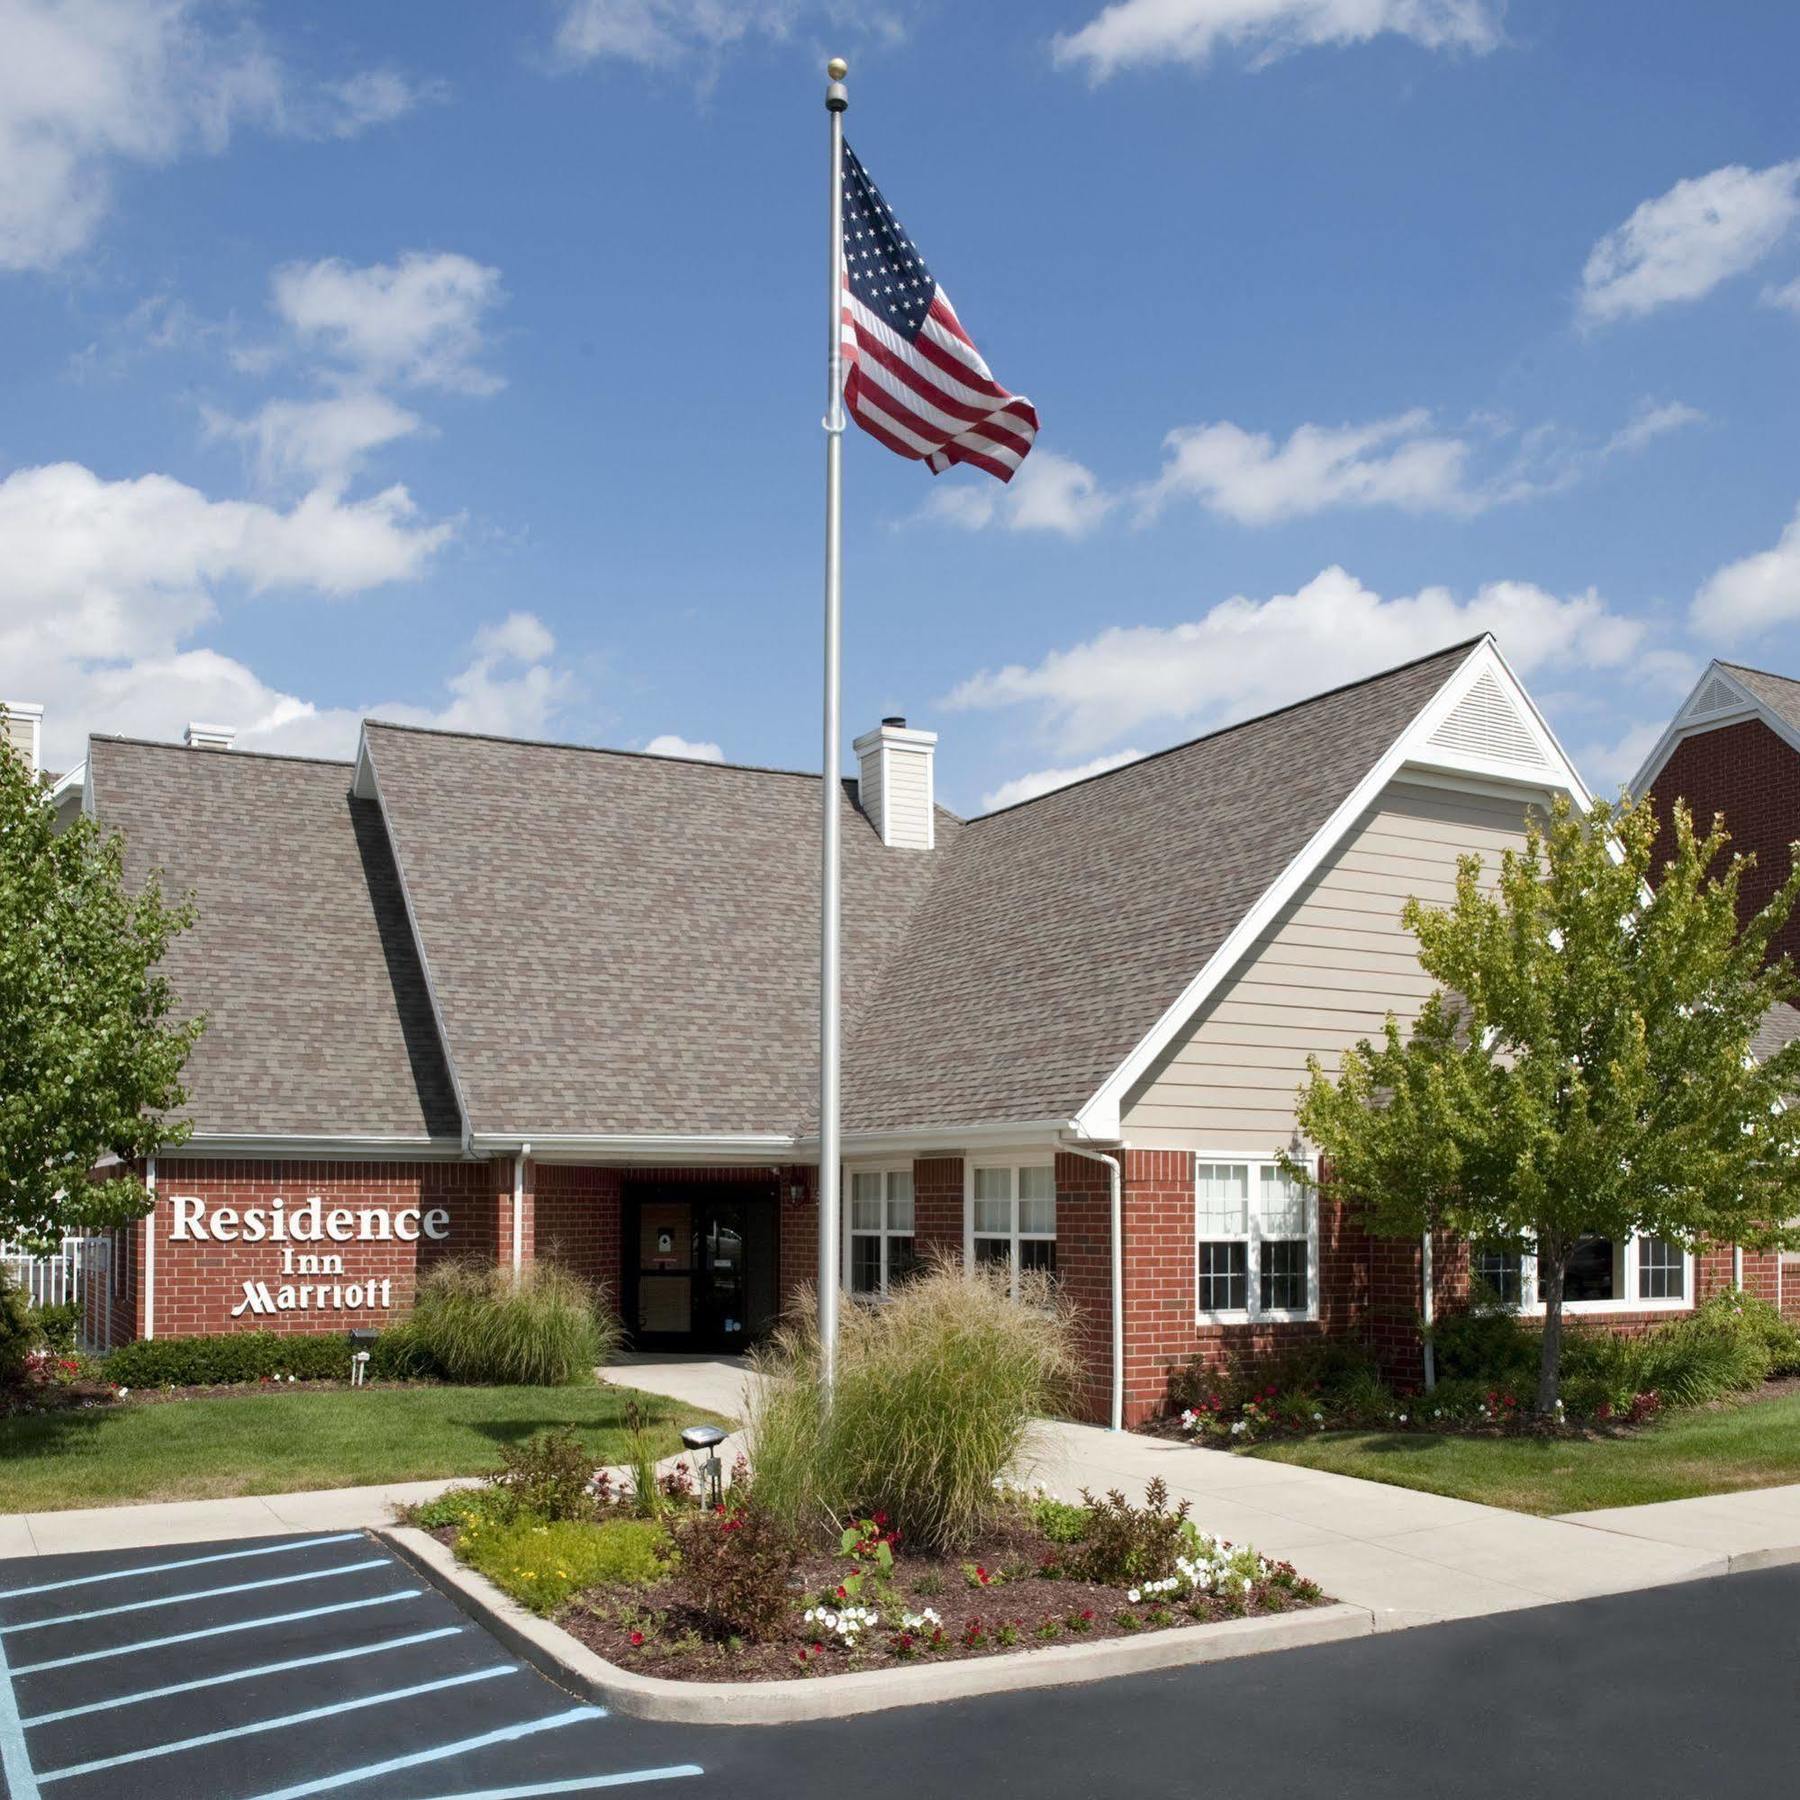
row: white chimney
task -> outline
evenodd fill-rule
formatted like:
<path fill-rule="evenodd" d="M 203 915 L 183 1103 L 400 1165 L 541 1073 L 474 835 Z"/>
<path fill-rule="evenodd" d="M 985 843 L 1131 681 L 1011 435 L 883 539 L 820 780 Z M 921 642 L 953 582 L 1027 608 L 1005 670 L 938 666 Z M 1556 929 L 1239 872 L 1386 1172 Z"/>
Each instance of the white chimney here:
<path fill-rule="evenodd" d="M 859 795 L 862 809 L 889 847 L 930 850 L 935 844 L 934 758 L 937 733 L 907 728 L 904 717 L 888 717 L 877 728 L 857 738 L 853 744 L 860 763 Z"/>
<path fill-rule="evenodd" d="M 38 703 L 0 701 L 0 731 L 24 759 L 29 770 L 35 775 L 41 771 L 41 736 L 44 707 Z"/>
<path fill-rule="evenodd" d="M 183 741 L 186 746 L 193 749 L 218 750 L 229 750 L 234 744 L 236 729 L 232 727 L 194 722 L 189 722 L 185 728 Z"/>

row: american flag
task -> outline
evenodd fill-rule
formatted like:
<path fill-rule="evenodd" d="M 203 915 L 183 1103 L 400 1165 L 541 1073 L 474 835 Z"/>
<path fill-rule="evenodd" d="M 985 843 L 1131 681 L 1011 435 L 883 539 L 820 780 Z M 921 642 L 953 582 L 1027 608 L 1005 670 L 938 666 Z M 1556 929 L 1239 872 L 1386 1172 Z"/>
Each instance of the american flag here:
<path fill-rule="evenodd" d="M 843 255 L 842 354 L 849 369 L 844 398 L 851 416 L 873 436 L 903 457 L 925 461 L 935 474 L 966 461 L 1007 482 L 1028 454 L 1039 426 L 1035 407 L 997 384 L 921 255 L 847 143 L 843 149 Z"/>

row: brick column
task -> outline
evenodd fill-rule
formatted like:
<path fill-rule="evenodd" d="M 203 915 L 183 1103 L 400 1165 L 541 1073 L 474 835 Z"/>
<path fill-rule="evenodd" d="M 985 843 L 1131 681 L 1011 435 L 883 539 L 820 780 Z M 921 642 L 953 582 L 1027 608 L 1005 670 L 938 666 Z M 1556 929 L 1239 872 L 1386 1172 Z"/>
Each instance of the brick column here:
<path fill-rule="evenodd" d="M 1079 1375 L 1077 1402 L 1079 1415 L 1102 1423 L 1109 1418 L 1112 1374 L 1111 1312 L 1110 1177 L 1107 1167 L 1085 1158 L 1060 1152 L 1055 1158 L 1057 1267 L 1060 1288 L 1077 1309 Z"/>
<path fill-rule="evenodd" d="M 964 1160 L 959 1157 L 916 1158 L 913 1164 L 915 1251 L 922 1260 L 935 1254 L 961 1258 L 964 1247 Z"/>

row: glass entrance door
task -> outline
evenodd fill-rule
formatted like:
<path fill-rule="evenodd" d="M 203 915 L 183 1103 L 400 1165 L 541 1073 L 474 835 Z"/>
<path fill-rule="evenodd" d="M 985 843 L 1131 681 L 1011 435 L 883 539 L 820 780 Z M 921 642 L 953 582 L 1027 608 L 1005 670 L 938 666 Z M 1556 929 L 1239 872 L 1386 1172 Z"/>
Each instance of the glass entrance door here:
<path fill-rule="evenodd" d="M 627 1225 L 636 1261 L 626 1269 L 628 1314 L 636 1344 L 649 1348 L 735 1351 L 749 1346 L 773 1324 L 777 1305 L 776 1195 L 745 1188 L 689 1189 L 685 1194 L 645 1187 L 635 1198 L 635 1226 Z"/>

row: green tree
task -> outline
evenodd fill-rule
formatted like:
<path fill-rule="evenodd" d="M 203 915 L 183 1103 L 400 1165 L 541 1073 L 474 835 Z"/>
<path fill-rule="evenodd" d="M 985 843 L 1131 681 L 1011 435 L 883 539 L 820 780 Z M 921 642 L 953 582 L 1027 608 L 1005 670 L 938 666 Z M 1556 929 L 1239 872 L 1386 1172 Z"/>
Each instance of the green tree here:
<path fill-rule="evenodd" d="M 1557 1400 L 1566 1270 L 1582 1237 L 1658 1236 L 1691 1249 L 1704 1241 L 1762 1246 L 1797 1241 L 1787 1222 L 1800 1210 L 1800 1109 L 1782 1105 L 1800 1086 L 1800 1041 L 1759 1063 L 1750 1056 L 1752 1038 L 1770 1005 L 1795 992 L 1794 969 L 1770 947 L 1800 895 L 1800 866 L 1761 912 L 1739 928 L 1738 888 L 1751 858 L 1728 855 L 1721 821 L 1700 837 L 1684 807 L 1673 809 L 1673 848 L 1649 889 L 1658 823 L 1648 798 L 1635 804 L 1598 802 L 1584 815 L 1562 799 L 1546 823 L 1529 823 L 1524 849 L 1506 852 L 1495 883 L 1475 855 L 1460 859 L 1454 904 L 1438 911 L 1410 899 L 1402 916 L 1437 987 L 1409 1035 L 1389 1016 L 1382 1042 L 1348 1051 L 1334 1081 L 1311 1059 L 1298 1114 L 1337 1183 L 1378 1235 L 1415 1236 L 1428 1228 L 1535 1255 L 1545 1318 L 1536 1409 L 1548 1415 Z"/>
<path fill-rule="evenodd" d="M 59 835 L 42 784 L 0 734 L 0 1239 L 41 1243 L 71 1232 L 107 1229 L 146 1214 L 151 1199 L 132 1167 L 150 1152 L 185 1140 L 191 1127 L 173 1116 L 187 1101 L 180 1074 L 204 1021 L 171 1022 L 172 992 L 156 969 L 173 937 L 193 922 L 191 905 L 167 905 L 154 878 L 133 894 L 124 880 L 121 841 L 83 817 Z M 95 1168 L 110 1153 L 123 1167 Z"/>

